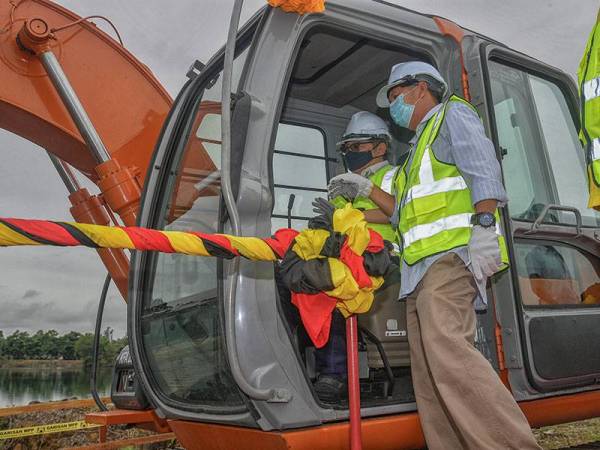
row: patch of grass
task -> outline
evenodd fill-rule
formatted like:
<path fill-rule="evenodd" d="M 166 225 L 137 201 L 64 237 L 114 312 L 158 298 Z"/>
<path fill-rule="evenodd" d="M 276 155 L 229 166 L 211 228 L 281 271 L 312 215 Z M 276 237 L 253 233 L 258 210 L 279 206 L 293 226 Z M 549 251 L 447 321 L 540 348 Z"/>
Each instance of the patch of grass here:
<path fill-rule="evenodd" d="M 592 442 L 600 441 L 600 417 L 588 420 L 563 424 L 554 426 L 543 427 L 538 429 L 534 429 L 534 434 L 539 444 L 546 450 L 553 450 L 566 448 Z"/>

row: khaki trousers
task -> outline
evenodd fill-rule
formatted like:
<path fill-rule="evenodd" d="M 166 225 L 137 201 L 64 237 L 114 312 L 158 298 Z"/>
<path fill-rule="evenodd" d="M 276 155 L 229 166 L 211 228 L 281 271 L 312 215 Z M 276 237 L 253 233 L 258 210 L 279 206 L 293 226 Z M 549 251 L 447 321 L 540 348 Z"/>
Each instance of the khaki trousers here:
<path fill-rule="evenodd" d="M 496 372 L 474 345 L 476 321 L 472 302 L 476 292 L 476 287 L 472 274 L 456 254 L 449 253 L 438 260 L 430 267 L 416 289 L 407 299 L 407 324 L 410 349 L 412 376 L 418 411 L 429 450 L 485 450 L 489 449 L 542 450 L 537 444 L 527 421 L 511 394 L 502 383 Z"/>

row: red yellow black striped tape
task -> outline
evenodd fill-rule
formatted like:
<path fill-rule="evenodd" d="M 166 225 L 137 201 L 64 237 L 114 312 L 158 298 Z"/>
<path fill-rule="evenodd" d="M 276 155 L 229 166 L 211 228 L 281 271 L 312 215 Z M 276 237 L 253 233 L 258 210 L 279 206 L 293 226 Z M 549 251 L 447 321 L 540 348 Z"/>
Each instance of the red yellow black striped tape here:
<path fill-rule="evenodd" d="M 344 315 L 365 312 L 370 308 L 373 298 L 373 292 L 381 286 L 383 269 L 367 273 L 362 255 L 366 252 L 373 254 L 382 253 L 384 246 L 381 236 L 369 230 L 361 212 L 348 205 L 333 213 L 331 230 L 319 229 L 310 229 L 300 232 L 290 229 L 280 229 L 271 238 L 242 237 L 223 234 L 212 234 L 190 231 L 165 231 L 134 227 L 113 227 L 79 223 L 9 218 L 0 218 L 0 246 L 44 245 L 61 246 L 84 246 L 94 248 L 130 249 L 192 255 L 231 258 L 238 256 L 257 261 L 275 261 L 283 258 L 290 249 L 299 258 L 308 263 L 313 260 L 325 261 L 318 285 L 323 287 L 311 290 L 321 291 L 338 301 L 337 306 Z M 340 251 L 334 258 L 324 250 L 330 237 L 343 235 L 343 245 Z"/>
<path fill-rule="evenodd" d="M 289 229 L 280 230 L 271 238 L 241 237 L 222 234 L 209 234 L 197 232 L 164 231 L 135 227 L 112 227 L 89 224 L 8 218 L 0 218 L 0 246 L 41 245 L 64 246 L 84 246 L 94 248 L 109 248 L 130 249 L 168 253 L 179 253 L 200 256 L 213 256 L 229 258 L 240 256 L 253 260 L 274 261 L 281 258 L 299 232 Z"/>

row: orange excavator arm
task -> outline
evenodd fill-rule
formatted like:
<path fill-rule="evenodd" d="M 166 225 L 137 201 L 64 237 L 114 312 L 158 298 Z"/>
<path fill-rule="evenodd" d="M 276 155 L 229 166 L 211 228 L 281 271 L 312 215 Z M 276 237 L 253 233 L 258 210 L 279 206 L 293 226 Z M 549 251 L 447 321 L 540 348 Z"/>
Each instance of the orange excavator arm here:
<path fill-rule="evenodd" d="M 162 125 L 172 103 L 170 96 L 146 66 L 141 63 L 119 43 L 90 22 L 47 0 L 0 0 L 0 127 L 31 141 L 49 152 L 61 176 L 72 181 L 70 189 L 71 213 L 77 221 L 108 225 L 114 210 L 126 225 L 135 225 L 140 195 L 148 165 Z M 127 291 L 128 260 L 122 251 L 99 250 L 100 255 L 124 297 Z M 69 169 L 69 164 L 98 185 L 100 193 L 97 197 L 79 187 Z"/>
<path fill-rule="evenodd" d="M 74 26 L 49 34 L 47 41 L 48 48 L 54 52 L 75 91 L 112 157 L 124 166 L 137 168 L 140 174 L 136 176 L 141 183 L 161 127 L 172 103 L 170 96 L 148 68 L 117 42 L 90 22 L 83 21 Z M 37 56 L 23 47 L 24 43 L 16 40 L 26 21 L 38 27 L 48 26 L 49 30 L 70 24 L 81 18 L 70 11 L 46 0 L 24 0 L 19 3 L 3 0 L 0 12 L 0 21 L 6 28 L 12 22 L 12 26 L 0 35 L 0 127 L 15 133 L 35 143 L 74 167 L 97 183 L 98 176 L 94 169 L 97 165 Z"/>

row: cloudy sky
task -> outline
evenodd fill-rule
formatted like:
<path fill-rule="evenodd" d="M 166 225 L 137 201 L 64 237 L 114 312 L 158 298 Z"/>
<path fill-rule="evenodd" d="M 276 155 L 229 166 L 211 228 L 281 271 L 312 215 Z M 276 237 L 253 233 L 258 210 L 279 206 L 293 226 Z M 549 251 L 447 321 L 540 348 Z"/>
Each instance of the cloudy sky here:
<path fill-rule="evenodd" d="M 92 331 L 100 291 L 106 272 L 93 250 L 74 248 L 7 248 L 0 250 L 0 330 L 9 333 L 16 329 L 29 330 L 46 329 Z M 185 73 L 195 58 L 205 62 L 225 41 L 231 5 L 231 0 L 178 0 L 172 3 L 161 0 L 60 0 L 60 4 L 83 16 L 98 14 L 109 17 L 119 29 L 127 48 L 152 70 L 174 98 L 185 79 Z M 439 15 L 452 20 L 467 28 L 477 31 L 574 75 L 599 5 L 597 0 L 580 0 L 572 3 L 558 0 L 508 0 L 491 2 L 480 0 L 387 0 L 418 11 Z M 66 191 L 44 152 L 34 145 L 0 129 L 0 146 L 3 158 L 0 167 L 0 216 L 65 220 L 71 220 Z M 104 324 L 114 327 L 118 336 L 125 334 L 125 305 L 114 288 L 108 300 Z M 246 0 L 243 18 L 247 18 L 267 0 Z M 110 29 L 98 20 L 98 25 L 111 34 Z"/>

